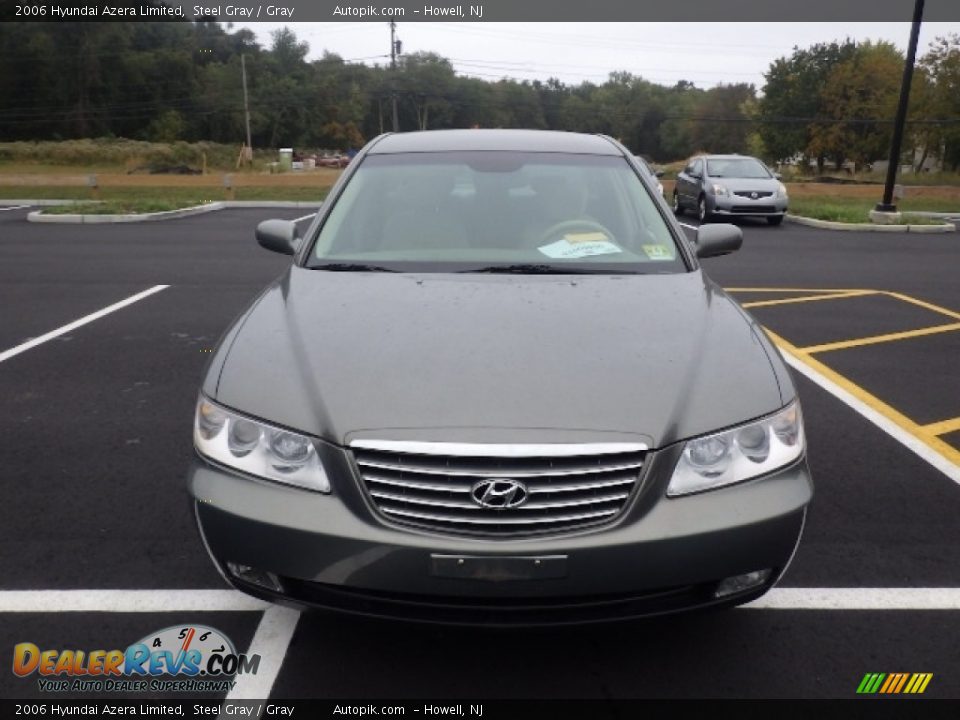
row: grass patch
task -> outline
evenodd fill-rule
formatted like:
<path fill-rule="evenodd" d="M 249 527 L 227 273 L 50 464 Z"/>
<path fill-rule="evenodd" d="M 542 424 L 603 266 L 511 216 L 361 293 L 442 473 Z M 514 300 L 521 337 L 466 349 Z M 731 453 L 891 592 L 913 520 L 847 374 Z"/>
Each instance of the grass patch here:
<path fill-rule="evenodd" d="M 0 185 L 0 199 L 49 199 L 82 200 L 89 200 L 91 196 L 88 189 L 77 186 L 6 186 Z"/>
<path fill-rule="evenodd" d="M 330 188 L 306 187 L 273 187 L 251 186 L 236 187 L 236 200 L 280 200 L 310 202 L 319 202 L 326 198 Z"/>
<path fill-rule="evenodd" d="M 869 212 L 876 206 L 876 201 L 860 198 L 828 197 L 792 197 L 788 208 L 791 214 L 822 220 L 849 223 L 869 223 Z M 960 211 L 960 202 L 943 198 L 920 197 L 904 199 L 898 206 L 901 211 L 922 211 L 945 212 Z M 942 224 L 941 220 L 911 216 L 902 217 L 901 224 Z"/>
<path fill-rule="evenodd" d="M 76 202 L 55 206 L 43 208 L 43 213 L 52 215 L 71 214 L 122 215 L 127 214 L 144 214 L 170 211 L 193 206 L 198 203 L 182 201 L 182 202 L 148 199 L 143 200 L 113 200 L 102 202 Z"/>
<path fill-rule="evenodd" d="M 223 188 L 167 187 L 101 187 L 100 198 L 103 202 L 93 202 L 89 188 L 73 186 L 0 186 L 0 199 L 54 199 L 73 200 L 78 202 L 43 209 L 44 213 L 65 214 L 80 212 L 95 214 L 120 214 L 158 212 L 196 206 L 228 199 Z M 236 187 L 234 200 L 246 200 L 320 202 L 326 197 L 329 189 L 316 187 L 251 187 Z"/>
<path fill-rule="evenodd" d="M 855 198 L 833 198 L 829 199 L 813 198 L 791 198 L 789 204 L 789 212 L 792 214 L 822 220 L 849 223 L 865 223 L 869 222 L 868 212 L 875 204 Z"/>

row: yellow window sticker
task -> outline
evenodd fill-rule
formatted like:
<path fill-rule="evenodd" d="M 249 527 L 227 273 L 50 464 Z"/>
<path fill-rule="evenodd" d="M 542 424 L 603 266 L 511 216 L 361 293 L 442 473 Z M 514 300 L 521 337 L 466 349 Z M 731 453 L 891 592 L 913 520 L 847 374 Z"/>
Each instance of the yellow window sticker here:
<path fill-rule="evenodd" d="M 672 250 L 669 246 L 656 244 L 649 245 L 643 245 L 642 248 L 647 257 L 652 260 L 672 260 L 674 257 Z"/>
<path fill-rule="evenodd" d="M 609 239 L 603 232 L 595 231 L 590 232 L 570 233 L 564 235 L 564 239 L 571 243 L 578 243 L 599 242 L 608 241 Z"/>

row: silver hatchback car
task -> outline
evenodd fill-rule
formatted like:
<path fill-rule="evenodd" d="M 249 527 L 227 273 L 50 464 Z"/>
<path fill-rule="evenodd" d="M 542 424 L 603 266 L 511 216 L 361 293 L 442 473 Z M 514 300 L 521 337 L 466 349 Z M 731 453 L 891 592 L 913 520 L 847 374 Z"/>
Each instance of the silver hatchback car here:
<path fill-rule="evenodd" d="M 738 155 L 706 155 L 694 157 L 678 175 L 673 196 L 673 209 L 678 216 L 688 209 L 692 209 L 703 224 L 717 217 L 763 217 L 772 225 L 781 224 L 788 208 L 788 194 L 778 175 L 772 173 L 766 165 L 756 158 Z"/>
<path fill-rule="evenodd" d="M 783 361 L 758 324 L 704 273 L 697 260 L 738 250 L 742 231 L 731 225 L 708 225 L 690 242 L 628 150 L 608 137 L 542 131 L 466 130 L 385 135 L 372 140 L 350 164 L 302 238 L 290 221 L 265 221 L 256 232 L 261 246 L 293 257 L 291 265 L 229 328 L 212 356 L 197 403 L 193 429 L 196 454 L 187 478 L 199 527 L 210 556 L 229 584 L 267 600 L 363 614 L 441 622 L 541 624 L 608 620 L 748 602 L 766 592 L 786 570 L 799 540 L 812 491 L 800 405 Z"/>

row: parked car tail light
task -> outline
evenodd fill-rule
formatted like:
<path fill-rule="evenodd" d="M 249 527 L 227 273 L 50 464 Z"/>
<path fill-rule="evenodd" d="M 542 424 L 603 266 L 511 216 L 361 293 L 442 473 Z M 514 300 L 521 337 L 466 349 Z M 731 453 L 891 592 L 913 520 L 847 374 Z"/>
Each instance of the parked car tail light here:
<path fill-rule="evenodd" d="M 668 488 L 668 496 L 676 496 L 713 489 L 766 474 L 794 462 L 804 454 L 805 440 L 799 402 L 795 402 L 772 416 L 722 432 L 687 441 Z"/>

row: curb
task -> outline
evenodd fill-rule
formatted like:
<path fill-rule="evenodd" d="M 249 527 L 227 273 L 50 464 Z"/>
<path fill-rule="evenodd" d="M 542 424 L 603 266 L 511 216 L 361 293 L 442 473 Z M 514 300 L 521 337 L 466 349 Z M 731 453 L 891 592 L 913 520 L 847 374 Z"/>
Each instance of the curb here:
<path fill-rule="evenodd" d="M 27 215 L 27 221 L 32 222 L 70 224 L 100 224 L 159 221 L 191 216 L 219 210 L 235 208 L 319 208 L 323 202 L 295 201 L 219 201 L 202 205 L 154 213 L 106 215 L 86 214 L 73 214 L 51 215 L 44 214 L 42 210 L 33 211 Z M 14 203 L 46 206 L 67 204 L 74 201 L 62 201 L 50 200 L 36 201 L 22 200 Z"/>
<path fill-rule="evenodd" d="M 960 210 L 953 212 L 944 212 L 922 211 L 902 211 L 902 215 L 909 215 L 921 217 L 936 218 L 940 218 L 947 219 L 960 217 Z"/>
<path fill-rule="evenodd" d="M 788 214 L 784 217 L 788 222 L 817 228 L 844 231 L 851 231 L 915 233 L 924 234 L 956 232 L 956 225 L 948 223 L 940 225 L 879 225 L 871 223 L 847 223 L 828 221 Z"/>
<path fill-rule="evenodd" d="M 4 199 L 0 201 L 0 207 L 15 206 L 50 206 L 66 204 L 73 202 L 89 202 L 72 199 L 62 200 L 54 199 Z"/>

